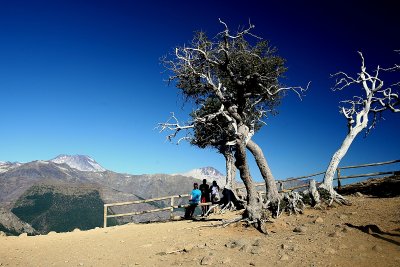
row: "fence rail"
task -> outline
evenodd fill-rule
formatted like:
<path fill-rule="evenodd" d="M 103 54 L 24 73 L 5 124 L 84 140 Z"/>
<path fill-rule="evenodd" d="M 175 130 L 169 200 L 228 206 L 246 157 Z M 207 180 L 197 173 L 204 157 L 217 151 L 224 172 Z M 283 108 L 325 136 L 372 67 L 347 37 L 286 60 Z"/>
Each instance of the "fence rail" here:
<path fill-rule="evenodd" d="M 126 202 L 114 203 L 104 204 L 104 223 L 103 225 L 105 229 L 107 226 L 107 218 L 111 218 L 134 215 L 138 215 L 155 212 L 165 211 L 169 210 L 170 212 L 170 218 L 173 218 L 173 213 L 174 209 L 183 207 L 185 207 L 180 205 L 176 206 L 174 203 L 174 199 L 176 198 L 180 198 L 189 197 L 189 194 L 181 194 L 183 195 L 178 195 L 163 197 L 154 198 L 150 199 L 133 201 Z M 159 201 L 163 201 L 161 200 L 170 200 L 170 206 L 163 208 L 142 211 L 119 214 L 114 214 L 108 215 L 108 208 L 111 207 L 116 206 L 120 206 L 136 204 L 140 204 Z"/>
<path fill-rule="evenodd" d="M 183 195 L 178 195 L 154 198 L 150 199 L 140 200 L 125 202 L 104 204 L 104 228 L 108 227 L 107 226 L 107 219 L 111 218 L 134 215 L 138 215 L 155 212 L 166 211 L 170 211 L 170 217 L 172 220 L 173 216 L 174 209 L 186 207 L 189 205 L 175 205 L 175 200 L 180 198 L 189 197 L 189 194 L 181 194 Z M 341 170 L 347 169 L 368 167 L 392 164 L 400 162 L 400 160 L 392 160 L 392 161 L 364 164 L 359 165 L 338 167 L 337 170 L 337 177 L 333 179 L 338 181 L 338 188 L 342 187 L 341 186 L 341 180 L 348 179 L 364 177 L 369 177 L 392 174 L 393 175 L 400 174 L 400 170 L 394 171 L 360 174 L 344 176 L 341 175 Z M 170 206 L 162 208 L 155 209 L 136 212 L 125 213 L 119 214 L 112 214 L 108 215 L 108 208 L 116 206 L 120 206 L 138 204 L 148 203 L 149 202 L 161 201 L 164 200 L 170 200 Z M 284 188 L 283 184 L 286 182 L 305 179 L 326 173 L 324 172 L 326 171 L 298 177 L 293 177 L 283 180 L 276 181 L 280 186 L 279 192 L 286 192 L 306 187 L 309 185 L 301 185 L 290 188 Z M 256 183 L 255 187 L 265 186 L 264 182 L 260 183 Z M 236 190 L 244 189 L 246 186 L 236 187 Z M 202 203 L 198 206 L 210 205 L 212 203 Z M 262 192 L 258 192 L 261 194 Z"/>
<path fill-rule="evenodd" d="M 399 170 L 395 171 L 383 172 L 368 173 L 364 174 L 360 174 L 344 176 L 341 175 L 341 170 L 357 168 L 371 167 L 376 166 L 386 165 L 398 163 L 400 162 L 400 160 L 393 160 L 389 161 L 373 163 L 363 164 L 351 166 L 347 166 L 339 167 L 337 169 L 337 177 L 333 179 L 337 181 L 339 190 L 341 187 L 341 180 L 348 179 L 364 177 L 371 177 L 385 175 L 389 174 L 394 175 L 400 172 L 399 171 Z"/>

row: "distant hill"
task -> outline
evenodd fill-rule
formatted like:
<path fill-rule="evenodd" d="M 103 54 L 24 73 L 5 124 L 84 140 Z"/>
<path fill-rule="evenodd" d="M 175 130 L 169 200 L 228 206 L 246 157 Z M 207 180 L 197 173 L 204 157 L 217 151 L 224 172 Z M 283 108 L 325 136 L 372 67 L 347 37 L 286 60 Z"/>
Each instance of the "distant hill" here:
<path fill-rule="evenodd" d="M 2 207 L 0 207 L 0 231 L 4 232 L 7 235 L 17 235 L 23 232 L 30 234 L 36 234 L 37 232 L 32 226 L 27 223 L 22 221 L 14 214 L 8 210 Z"/>
<path fill-rule="evenodd" d="M 37 184 L 28 189 L 17 201 L 11 211 L 22 220 L 33 226 L 38 232 L 43 234 L 50 231 L 63 232 L 71 231 L 77 228 L 84 230 L 102 226 L 103 222 L 103 201 L 98 190 L 89 186 L 79 186 L 59 183 L 55 184 L 45 183 L 47 184 Z"/>
<path fill-rule="evenodd" d="M 21 220 L 34 224 L 42 232 L 63 228 L 53 222 L 53 218 L 66 216 L 73 205 L 85 209 L 84 207 L 75 202 L 78 198 L 83 198 L 93 203 L 103 206 L 98 203 L 109 203 L 130 201 L 165 196 L 189 193 L 193 187 L 193 183 L 201 180 L 181 175 L 155 174 L 133 175 L 118 173 L 106 170 L 88 156 L 76 156 L 61 155 L 52 160 L 46 161 L 41 160 L 25 163 L 16 163 L 4 162 L 0 163 L 0 206 L 7 211 L 12 210 Z M 168 203 L 156 202 L 127 206 L 113 207 L 110 212 L 123 213 L 146 210 L 165 205 Z M 167 213 L 150 213 L 142 216 L 118 217 L 120 223 L 135 221 L 134 222 L 167 219 Z M 61 207 L 62 202 L 68 207 L 61 216 L 54 207 Z M 76 188 L 85 188 L 90 191 L 82 195 L 70 192 L 77 192 Z M 86 225 L 96 225 L 88 220 Z M 40 205 L 47 205 L 48 211 Z M 75 223 L 74 227 L 79 227 L 79 223 Z M 101 209 L 98 215 L 104 214 Z M 0 216 L 0 225 L 3 220 Z"/>

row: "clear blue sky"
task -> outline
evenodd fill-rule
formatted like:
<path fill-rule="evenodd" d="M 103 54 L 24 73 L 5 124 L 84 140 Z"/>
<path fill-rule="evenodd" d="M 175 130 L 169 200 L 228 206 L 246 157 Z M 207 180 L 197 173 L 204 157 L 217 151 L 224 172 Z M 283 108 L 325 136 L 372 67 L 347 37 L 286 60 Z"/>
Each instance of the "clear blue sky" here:
<path fill-rule="evenodd" d="M 0 161 L 15 161 L 26 162 L 39 159 L 46 160 L 61 154 L 88 154 L 106 168 L 114 171 L 134 174 L 151 173 L 177 173 L 204 166 L 212 166 L 225 173 L 223 157 L 212 150 L 203 150 L 184 144 L 178 146 L 165 141 L 165 135 L 154 129 L 158 122 L 166 121 L 171 111 L 180 112 L 182 103 L 175 88 L 166 84 L 159 58 L 173 50 L 173 46 L 182 45 L 190 40 L 195 30 L 204 30 L 213 36 L 222 30 L 217 18 L 223 19 L 233 29 L 247 24 L 249 17 L 256 26 L 254 33 L 272 42 L 287 61 L 288 72 L 283 82 L 289 85 L 304 85 L 309 81 L 313 82 L 303 101 L 290 94 L 279 108 L 280 114 L 268 120 L 268 125 L 254 137 L 263 149 L 275 176 L 280 179 L 325 170 L 331 156 L 341 143 L 346 133 L 346 122 L 338 112 L 338 102 L 347 94 L 330 91 L 334 81 L 329 75 L 339 70 L 355 73 L 359 68 L 360 61 L 356 51 L 362 51 L 369 66 L 374 67 L 378 64 L 387 66 L 400 61 L 400 56 L 392 51 L 400 48 L 400 36 L 397 9 L 390 1 L 295 1 L 204 1 L 87 1 L 83 0 L 21 1 L 0 1 Z M 343 164 L 373 162 L 400 158 L 399 146 L 400 115 L 389 114 L 367 138 L 359 136 L 344 159 Z M 259 174 L 251 161 L 252 174 L 258 180 Z"/>

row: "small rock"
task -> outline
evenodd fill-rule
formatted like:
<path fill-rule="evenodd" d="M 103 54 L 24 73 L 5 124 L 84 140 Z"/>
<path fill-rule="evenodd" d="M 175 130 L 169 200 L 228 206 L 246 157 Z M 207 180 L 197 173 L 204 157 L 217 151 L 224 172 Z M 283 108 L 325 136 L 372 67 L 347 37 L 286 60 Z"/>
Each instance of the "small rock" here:
<path fill-rule="evenodd" d="M 253 246 L 262 246 L 263 242 L 264 241 L 260 238 L 259 238 L 255 239 L 255 240 L 252 245 Z"/>
<path fill-rule="evenodd" d="M 26 233 L 22 233 L 18 236 L 21 237 L 27 237 L 29 235 Z"/>
<path fill-rule="evenodd" d="M 84 266 L 84 263 L 80 263 L 77 265 L 81 266 Z"/>
<path fill-rule="evenodd" d="M 297 251 L 298 251 L 298 247 L 296 246 L 294 246 L 289 249 L 294 252 Z"/>
<path fill-rule="evenodd" d="M 372 250 L 380 252 L 381 251 L 383 251 L 382 247 L 381 247 L 378 245 L 374 245 L 372 248 Z"/>
<path fill-rule="evenodd" d="M 54 231 L 50 231 L 47 235 L 53 235 L 58 234 Z"/>
<path fill-rule="evenodd" d="M 358 197 L 362 197 L 365 195 L 361 194 L 363 193 L 358 192 L 354 193 L 354 196 Z"/>
<path fill-rule="evenodd" d="M 229 258 L 226 258 L 222 259 L 221 263 L 224 264 L 230 263 L 231 261 L 231 259 Z"/>
<path fill-rule="evenodd" d="M 186 245 L 185 245 L 183 250 L 186 252 L 191 252 L 189 251 L 193 250 L 194 246 L 192 244 L 188 244 Z"/>
<path fill-rule="evenodd" d="M 180 220 L 183 218 L 180 216 L 173 216 L 171 219 L 175 221 Z"/>
<path fill-rule="evenodd" d="M 226 246 L 224 247 L 232 248 L 241 247 L 246 244 L 241 240 L 232 240 L 234 241 L 230 241 L 224 245 Z"/>
<path fill-rule="evenodd" d="M 8 236 L 2 231 L 0 231 L 0 237 L 3 236 L 3 237 Z"/>
<path fill-rule="evenodd" d="M 76 228 L 72 231 L 75 232 L 79 232 L 82 231 L 78 228 Z"/>
<path fill-rule="evenodd" d="M 338 217 L 343 220 L 347 220 L 348 218 L 349 217 L 343 214 L 342 214 Z"/>
<path fill-rule="evenodd" d="M 212 258 L 208 256 L 204 256 L 201 260 L 200 264 L 203 265 L 211 265 L 212 263 Z"/>
<path fill-rule="evenodd" d="M 261 247 L 253 247 L 250 252 L 252 254 L 257 254 L 255 255 L 261 254 L 262 250 Z"/>
<path fill-rule="evenodd" d="M 257 265 L 253 262 L 249 262 L 249 265 L 254 266 L 255 266 Z"/>
<path fill-rule="evenodd" d="M 281 244 L 280 248 L 281 246 L 281 249 L 285 249 L 284 250 L 289 248 L 288 245 L 285 244 Z"/>
<path fill-rule="evenodd" d="M 249 248 L 248 245 L 244 244 L 246 245 L 244 245 L 238 250 L 244 252 L 249 252 Z"/>
<path fill-rule="evenodd" d="M 323 218 L 319 217 L 313 222 L 316 223 L 323 223 L 324 222 Z"/>
<path fill-rule="evenodd" d="M 306 231 L 306 228 L 303 226 L 298 226 L 294 228 L 293 232 L 300 233 L 302 233 Z"/>
<path fill-rule="evenodd" d="M 336 231 L 334 232 L 329 234 L 328 236 L 331 237 L 336 238 L 342 236 Z"/>
<path fill-rule="evenodd" d="M 283 254 L 280 258 L 281 261 L 288 261 L 289 260 L 289 256 L 287 254 Z"/>

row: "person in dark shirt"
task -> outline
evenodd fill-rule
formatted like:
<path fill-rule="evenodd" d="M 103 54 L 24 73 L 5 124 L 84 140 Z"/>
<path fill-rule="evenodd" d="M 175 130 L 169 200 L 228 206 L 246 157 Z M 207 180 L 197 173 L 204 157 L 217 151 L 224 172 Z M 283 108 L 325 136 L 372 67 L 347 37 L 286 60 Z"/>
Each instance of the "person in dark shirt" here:
<path fill-rule="evenodd" d="M 201 192 L 201 203 L 205 203 L 210 201 L 210 189 L 206 179 L 203 179 L 203 183 L 200 185 L 199 189 Z M 207 213 L 208 209 L 208 206 L 202 206 L 202 216 L 203 216 Z"/>

